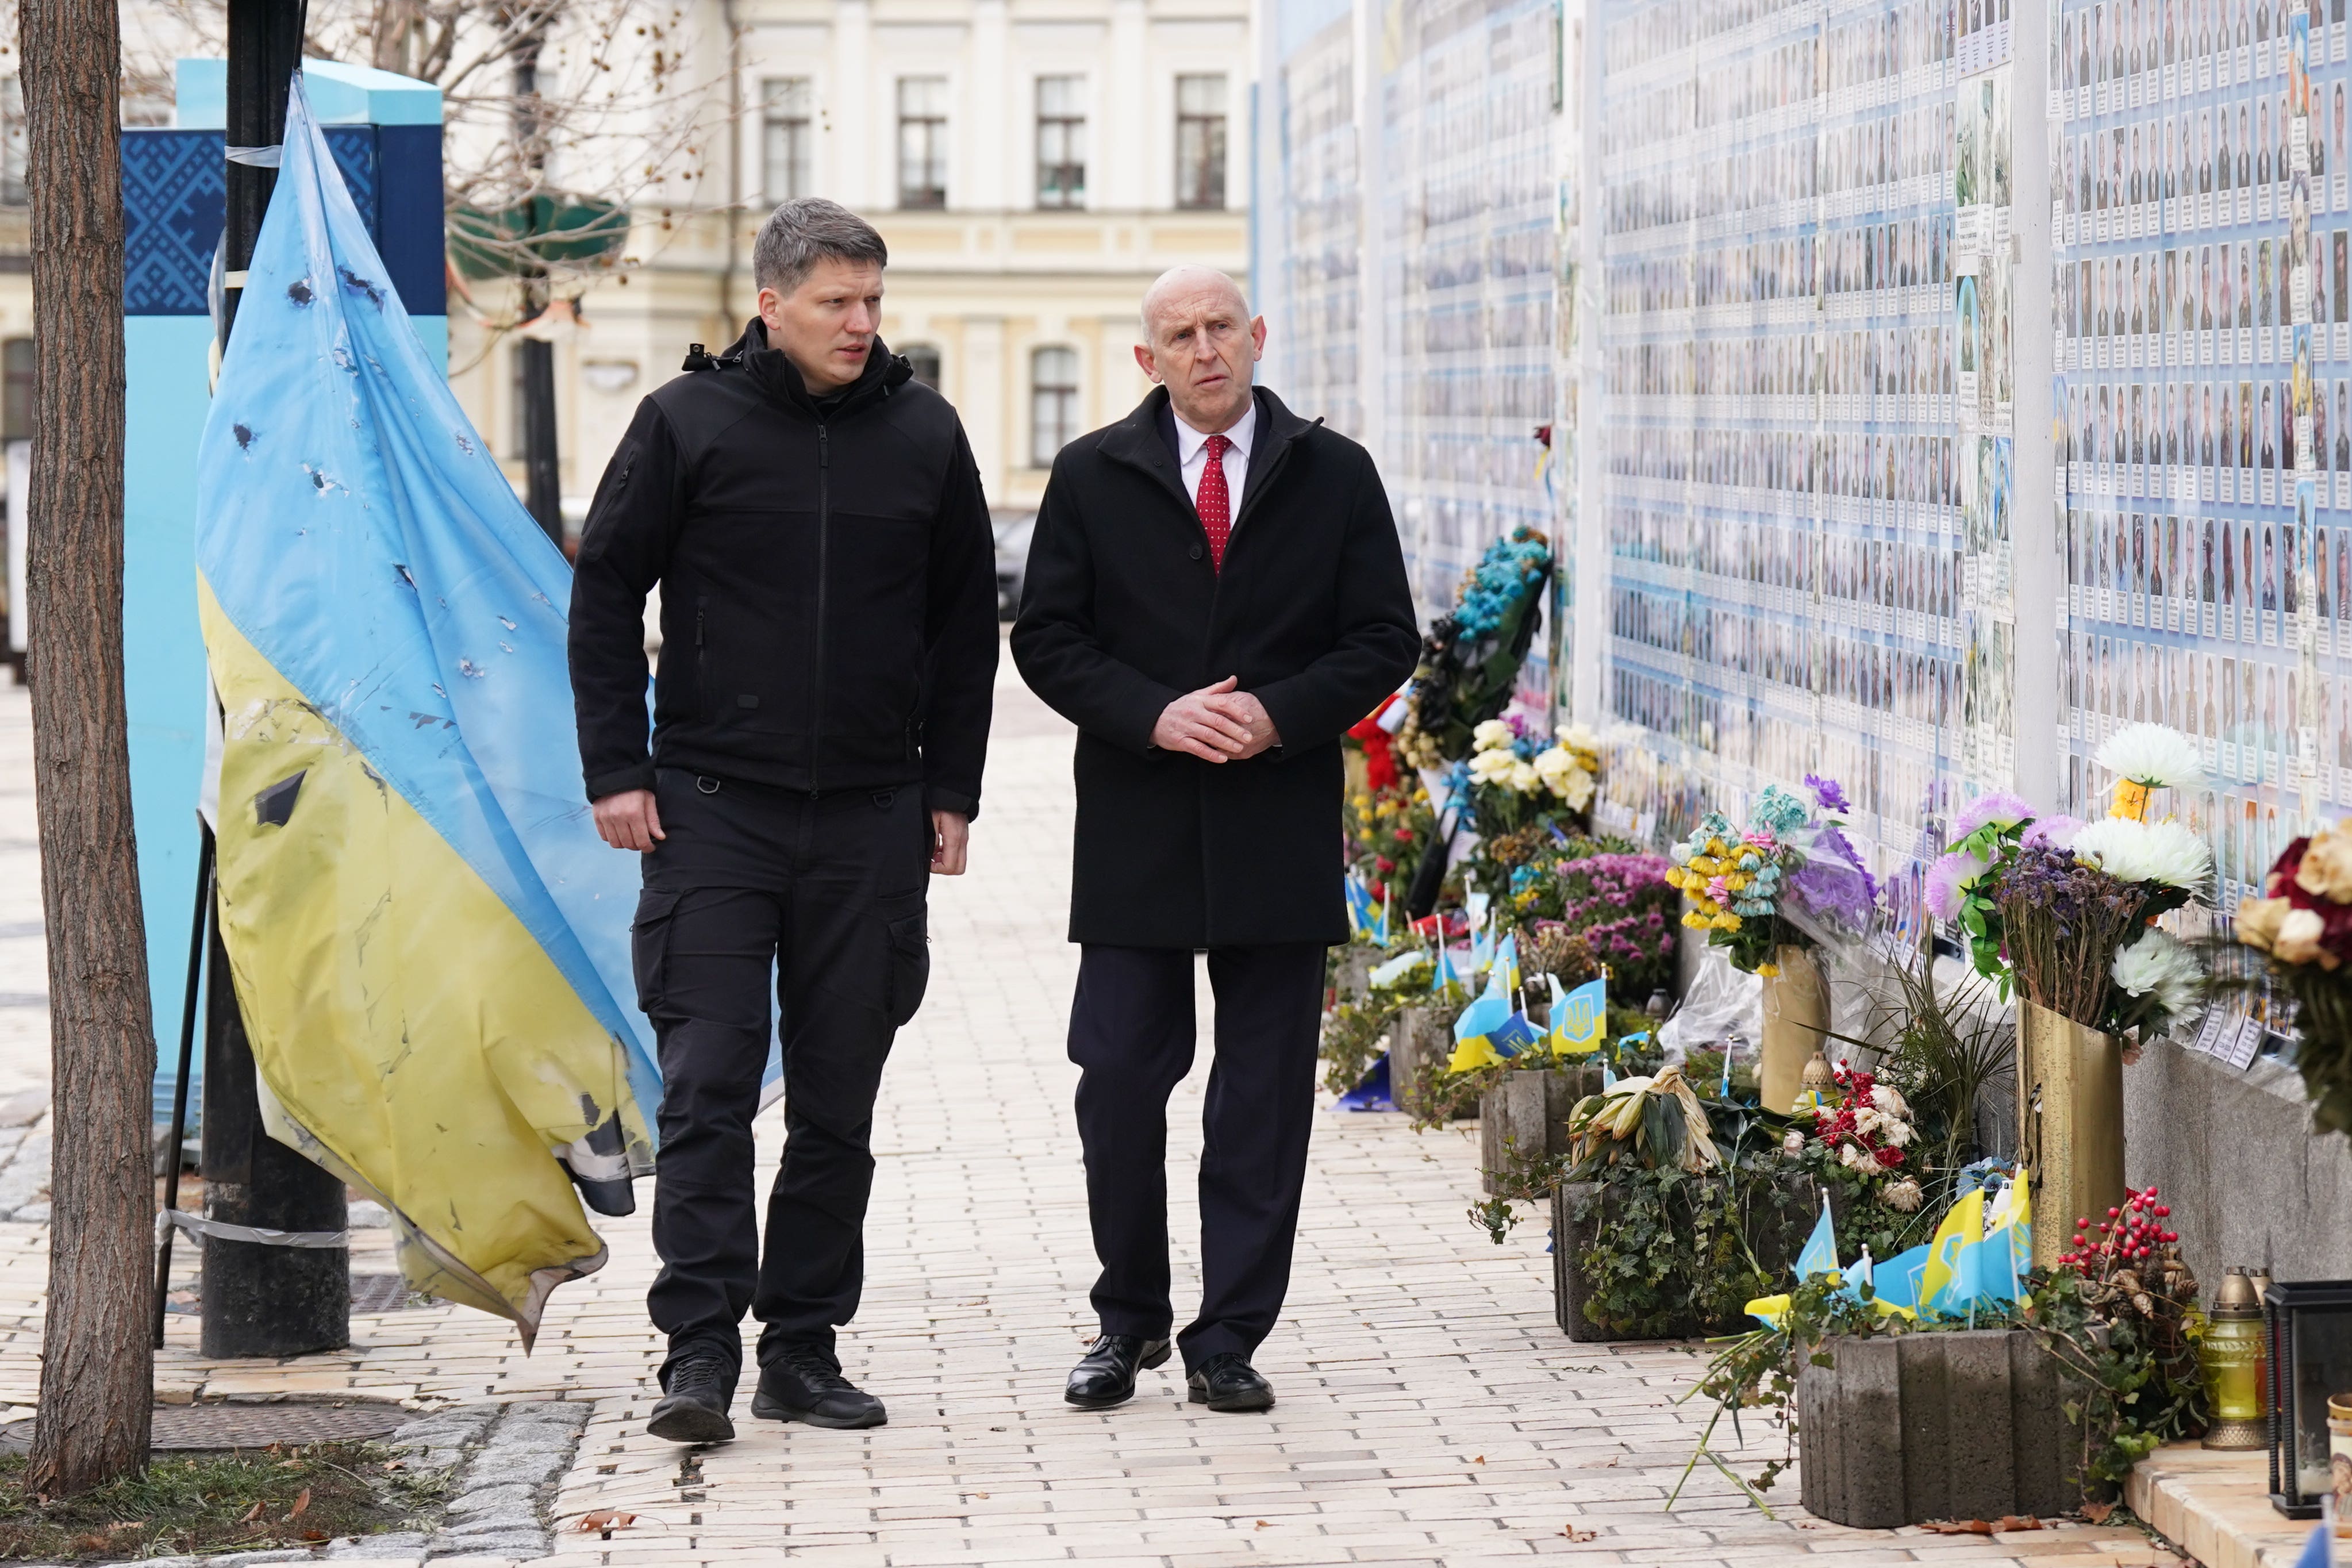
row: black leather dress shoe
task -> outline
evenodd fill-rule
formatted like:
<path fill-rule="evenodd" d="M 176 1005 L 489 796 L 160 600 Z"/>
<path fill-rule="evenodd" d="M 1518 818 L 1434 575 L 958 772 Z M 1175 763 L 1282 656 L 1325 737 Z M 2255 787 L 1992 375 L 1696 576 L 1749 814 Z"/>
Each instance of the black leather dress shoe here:
<path fill-rule="evenodd" d="M 1212 1357 L 1188 1377 L 1188 1397 L 1191 1403 L 1205 1404 L 1213 1411 L 1232 1413 L 1255 1412 L 1269 1409 L 1276 1402 L 1271 1385 L 1237 1352 L 1222 1352 Z"/>
<path fill-rule="evenodd" d="M 841 1374 L 838 1361 L 830 1352 L 816 1346 L 788 1347 L 773 1363 L 762 1367 L 751 1410 L 756 1418 L 797 1421 L 824 1427 L 851 1429 L 886 1425 L 887 1413 L 881 1400 L 858 1389 Z"/>
<path fill-rule="evenodd" d="M 729 1413 L 734 1391 L 734 1371 L 718 1356 L 692 1356 L 669 1369 L 665 1379 L 665 1396 L 656 1405 L 647 1421 L 646 1433 L 662 1439 L 685 1444 L 709 1444 L 733 1440 L 734 1431 Z"/>
<path fill-rule="evenodd" d="M 1133 1335 L 1104 1334 L 1097 1339 L 1070 1374 L 1066 1390 L 1066 1402 L 1088 1409 L 1108 1408 L 1124 1403 L 1133 1397 L 1138 1371 L 1158 1368 L 1170 1359 L 1171 1342 L 1166 1338 L 1148 1340 Z"/>

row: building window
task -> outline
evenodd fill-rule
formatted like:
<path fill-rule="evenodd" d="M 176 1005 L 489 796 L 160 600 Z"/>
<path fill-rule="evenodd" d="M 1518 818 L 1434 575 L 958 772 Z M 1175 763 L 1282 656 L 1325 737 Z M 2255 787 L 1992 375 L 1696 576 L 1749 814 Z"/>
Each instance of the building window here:
<path fill-rule="evenodd" d="M 935 345 L 916 344 L 900 351 L 909 363 L 914 380 L 937 391 L 940 385 L 941 353 Z"/>
<path fill-rule="evenodd" d="M 1226 77 L 1220 75 L 1182 75 L 1177 78 L 1177 132 L 1176 206 L 1190 209 L 1223 209 L 1225 205 L 1226 138 Z"/>
<path fill-rule="evenodd" d="M 1048 468 L 1062 447 L 1077 435 L 1078 358 L 1075 351 L 1065 346 L 1034 350 L 1032 360 L 1032 467 Z"/>
<path fill-rule="evenodd" d="M 28 205 L 27 179 L 28 149 L 21 80 L 18 76 L 0 77 L 0 206 L 19 207 Z"/>
<path fill-rule="evenodd" d="M 0 438 L 29 438 L 33 433 L 34 341 L 29 338 L 11 338 L 0 343 Z"/>
<path fill-rule="evenodd" d="M 898 205 L 901 208 L 939 209 L 946 205 L 948 142 L 947 133 L 948 81 L 943 77 L 900 78 L 898 83 Z"/>
<path fill-rule="evenodd" d="M 1036 79 L 1036 200 L 1039 208 L 1075 208 L 1084 206 L 1086 192 L 1086 122 L 1082 101 L 1083 79 L 1076 76 L 1048 76 Z"/>
<path fill-rule="evenodd" d="M 812 115 L 813 93 L 811 80 L 805 78 L 768 79 L 762 82 L 763 122 L 763 193 L 771 205 L 812 195 Z"/>

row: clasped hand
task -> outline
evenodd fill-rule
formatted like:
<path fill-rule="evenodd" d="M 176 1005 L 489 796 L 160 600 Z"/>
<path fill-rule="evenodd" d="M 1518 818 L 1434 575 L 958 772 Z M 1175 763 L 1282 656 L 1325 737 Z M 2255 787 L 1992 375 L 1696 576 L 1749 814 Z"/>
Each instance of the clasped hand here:
<path fill-rule="evenodd" d="M 1212 763 L 1248 759 L 1280 742 L 1279 736 L 1261 700 L 1254 694 L 1236 690 L 1238 678 L 1229 677 L 1220 682 L 1181 696 L 1164 709 L 1152 731 L 1151 744 L 1166 751 L 1180 751 Z"/>

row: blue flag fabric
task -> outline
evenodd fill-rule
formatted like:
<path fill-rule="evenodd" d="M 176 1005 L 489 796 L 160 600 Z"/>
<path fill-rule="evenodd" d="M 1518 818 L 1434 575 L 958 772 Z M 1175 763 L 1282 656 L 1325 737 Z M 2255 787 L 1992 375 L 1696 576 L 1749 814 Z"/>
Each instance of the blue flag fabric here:
<path fill-rule="evenodd" d="M 1796 1262 L 1796 1276 L 1801 1280 L 1817 1275 L 1840 1271 L 1835 1233 L 1830 1208 L 1824 1197 L 1816 1225 Z"/>
<path fill-rule="evenodd" d="M 659 1085 L 652 1032 L 635 1005 L 628 932 L 640 875 L 635 858 L 601 844 L 583 796 L 565 652 L 570 567 L 529 515 L 413 330 L 311 115 L 299 74 L 289 104 L 281 167 L 224 360 L 197 465 L 199 608 L 224 719 L 218 850 L 221 925 L 257 1055 L 270 1131 L 389 1206 L 411 1287 L 511 1317 L 530 1340 L 550 1289 L 604 1261 L 578 1195 L 610 1214 L 628 1211 L 630 1177 L 650 1169 Z"/>

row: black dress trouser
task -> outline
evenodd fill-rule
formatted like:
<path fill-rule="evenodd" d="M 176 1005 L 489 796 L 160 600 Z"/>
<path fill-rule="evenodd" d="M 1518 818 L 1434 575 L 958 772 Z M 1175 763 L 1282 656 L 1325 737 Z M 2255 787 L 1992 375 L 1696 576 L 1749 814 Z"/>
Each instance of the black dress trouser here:
<path fill-rule="evenodd" d="M 806 796 L 662 769 L 656 792 L 665 837 L 646 858 L 633 947 L 641 1005 L 656 1027 L 664 1084 L 652 1232 L 663 1265 L 647 1298 L 652 1321 L 670 1337 L 667 1369 L 691 1350 L 712 1350 L 740 1370 L 740 1321 L 748 1309 L 763 1323 L 759 1356 L 763 1365 L 791 1342 L 832 1346 L 835 1327 L 852 1319 L 862 1293 L 862 1227 L 875 1167 L 869 1150 L 873 1107 L 894 1033 L 919 1006 L 928 978 L 926 910 L 930 836 L 920 785 Z M 771 976 L 780 1009 L 787 1143 L 769 1200 L 764 1255 L 755 1220 L 752 1128 L 772 1039 Z"/>
<path fill-rule="evenodd" d="M 1327 949 L 1318 943 L 1209 949 L 1207 968 L 1216 1001 L 1214 1058 L 1207 1086 L 1199 1183 L 1203 1305 L 1177 1341 L 1188 1371 L 1223 1352 L 1252 1354 L 1275 1326 L 1286 1291 L 1313 1117 L 1314 1077 Z M 1071 1018 L 1068 1050 L 1082 1073 L 1076 1101 L 1094 1241 L 1103 1270 L 1090 1296 L 1103 1333 L 1165 1338 L 1172 1326 L 1166 1178 L 1166 1101 L 1192 1067 L 1196 1039 L 1193 956 L 1192 951 L 1085 944 Z"/>

